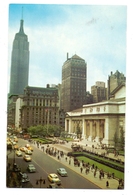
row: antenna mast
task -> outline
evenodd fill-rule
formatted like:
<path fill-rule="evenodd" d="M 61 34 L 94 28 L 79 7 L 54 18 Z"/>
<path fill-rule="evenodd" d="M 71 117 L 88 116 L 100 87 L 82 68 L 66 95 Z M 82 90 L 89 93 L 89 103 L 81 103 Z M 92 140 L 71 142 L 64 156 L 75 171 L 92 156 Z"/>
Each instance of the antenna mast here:
<path fill-rule="evenodd" d="M 23 21 L 23 6 L 22 8 L 22 17 L 21 15 Z"/>

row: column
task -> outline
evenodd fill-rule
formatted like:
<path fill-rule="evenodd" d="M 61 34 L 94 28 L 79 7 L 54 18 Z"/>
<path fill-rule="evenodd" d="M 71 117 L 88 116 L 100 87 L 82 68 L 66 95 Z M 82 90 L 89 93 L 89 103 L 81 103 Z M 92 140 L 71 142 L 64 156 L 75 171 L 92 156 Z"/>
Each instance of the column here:
<path fill-rule="evenodd" d="M 100 138 L 100 121 L 98 119 L 96 122 L 96 136 L 95 141 L 98 142 L 99 142 Z"/>
<path fill-rule="evenodd" d="M 83 117 L 82 122 L 82 139 L 85 139 L 86 135 L 85 134 L 86 130 L 85 132 L 85 119 Z"/>
<path fill-rule="evenodd" d="M 67 123 L 67 119 L 65 117 L 65 130 L 67 133 L 68 128 L 67 124 L 68 125 Z"/>
<path fill-rule="evenodd" d="M 92 141 L 92 120 L 89 121 L 90 125 L 90 134 L 88 140 L 91 141 Z"/>
<path fill-rule="evenodd" d="M 109 130 L 109 118 L 107 118 L 105 119 L 104 128 L 104 137 L 102 141 L 102 143 L 107 144 L 108 144 Z"/>
<path fill-rule="evenodd" d="M 71 133 L 72 131 L 71 126 L 72 128 L 72 123 L 71 125 L 72 121 L 73 120 L 69 119 L 69 127 L 68 132 Z"/>

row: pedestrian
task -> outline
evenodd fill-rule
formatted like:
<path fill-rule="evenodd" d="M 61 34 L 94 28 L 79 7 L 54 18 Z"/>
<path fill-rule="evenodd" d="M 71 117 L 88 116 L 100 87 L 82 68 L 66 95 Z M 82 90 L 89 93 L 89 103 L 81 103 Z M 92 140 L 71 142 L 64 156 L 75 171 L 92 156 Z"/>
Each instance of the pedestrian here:
<path fill-rule="evenodd" d="M 103 179 L 104 177 L 104 170 L 102 173 Z"/>
<path fill-rule="evenodd" d="M 82 174 L 83 169 L 82 166 L 80 169 L 80 170 Z"/>
<path fill-rule="evenodd" d="M 69 166 L 71 163 L 71 159 L 69 159 Z"/>
<path fill-rule="evenodd" d="M 67 163 L 67 157 L 65 158 L 66 160 Z"/>
<path fill-rule="evenodd" d="M 86 171 L 86 176 L 89 172 L 89 168 L 87 166 Z"/>
<path fill-rule="evenodd" d="M 99 179 L 101 180 L 101 172 L 99 175 Z"/>
<path fill-rule="evenodd" d="M 114 173 L 112 173 L 112 177 L 114 180 Z"/>
<path fill-rule="evenodd" d="M 94 171 L 94 177 L 96 177 L 96 171 Z"/>
<path fill-rule="evenodd" d="M 108 189 L 109 185 L 109 182 L 107 180 L 106 182 L 106 186 Z"/>

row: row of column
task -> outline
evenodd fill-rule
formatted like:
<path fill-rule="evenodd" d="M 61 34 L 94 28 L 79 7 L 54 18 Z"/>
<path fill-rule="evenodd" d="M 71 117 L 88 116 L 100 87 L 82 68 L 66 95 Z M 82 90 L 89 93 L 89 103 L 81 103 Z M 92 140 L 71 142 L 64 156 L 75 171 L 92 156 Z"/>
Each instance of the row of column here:
<path fill-rule="evenodd" d="M 89 141 L 91 141 L 95 140 L 97 142 L 101 141 L 104 137 L 105 131 L 105 120 L 103 119 L 91 120 L 87 119 L 77 120 L 73 120 L 70 118 L 68 119 L 66 119 L 65 124 L 65 130 L 70 133 L 75 133 L 76 135 L 77 127 L 79 127 L 82 132 L 82 138 L 85 139 L 83 138 L 88 138 Z"/>

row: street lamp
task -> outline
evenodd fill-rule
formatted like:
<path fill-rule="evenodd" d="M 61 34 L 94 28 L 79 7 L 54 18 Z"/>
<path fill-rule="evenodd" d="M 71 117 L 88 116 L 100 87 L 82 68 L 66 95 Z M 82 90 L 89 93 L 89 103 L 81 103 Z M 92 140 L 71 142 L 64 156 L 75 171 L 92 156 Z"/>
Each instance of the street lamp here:
<path fill-rule="evenodd" d="M 45 178 L 44 180 L 41 176 L 39 180 L 38 178 L 36 181 L 36 185 L 40 184 L 40 189 L 41 187 L 42 182 L 44 185 L 45 183 Z"/>

